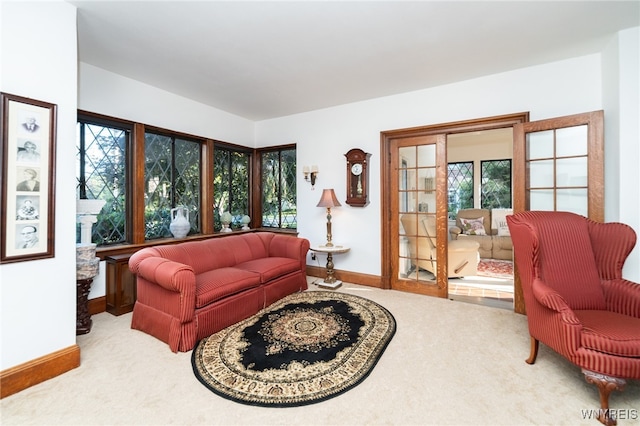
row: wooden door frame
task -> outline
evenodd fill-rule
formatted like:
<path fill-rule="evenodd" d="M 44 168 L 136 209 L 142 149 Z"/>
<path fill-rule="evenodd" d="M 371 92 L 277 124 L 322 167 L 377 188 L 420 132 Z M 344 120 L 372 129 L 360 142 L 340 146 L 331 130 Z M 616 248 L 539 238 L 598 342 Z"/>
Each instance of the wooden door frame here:
<path fill-rule="evenodd" d="M 393 171 L 390 148 L 392 139 L 441 134 L 450 135 L 448 134 L 464 133 L 512 127 L 517 124 L 529 121 L 529 112 L 519 113 L 438 124 L 402 129 L 385 131 L 381 132 L 380 150 L 381 154 L 381 180 L 380 184 L 381 214 L 381 287 L 385 289 L 391 289 L 391 250 L 392 244 L 398 244 L 397 237 L 388 226 L 397 207 L 393 208 L 391 191 L 388 190 L 388 184 L 391 180 Z M 439 181 L 437 185 L 443 185 Z M 516 280 L 514 276 L 514 285 Z"/>

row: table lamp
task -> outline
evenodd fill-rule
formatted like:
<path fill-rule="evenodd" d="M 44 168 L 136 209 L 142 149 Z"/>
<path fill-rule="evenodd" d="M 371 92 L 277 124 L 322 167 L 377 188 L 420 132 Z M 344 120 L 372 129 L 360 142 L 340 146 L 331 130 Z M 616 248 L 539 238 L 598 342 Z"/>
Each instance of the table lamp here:
<path fill-rule="evenodd" d="M 322 197 L 316 207 L 325 207 L 327 211 L 327 241 L 325 245 L 327 247 L 333 247 L 332 239 L 331 224 L 331 208 L 334 207 L 341 206 L 337 198 L 333 189 L 323 189 Z"/>

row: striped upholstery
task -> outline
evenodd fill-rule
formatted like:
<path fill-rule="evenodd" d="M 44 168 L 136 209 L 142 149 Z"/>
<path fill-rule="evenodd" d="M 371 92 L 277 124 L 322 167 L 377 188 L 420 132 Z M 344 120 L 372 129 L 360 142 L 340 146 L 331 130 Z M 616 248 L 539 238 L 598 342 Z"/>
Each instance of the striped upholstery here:
<path fill-rule="evenodd" d="M 513 241 L 515 261 L 523 289 L 529 329 L 532 338 L 541 341 L 583 369 L 614 377 L 640 379 L 640 285 L 622 279 L 622 266 L 636 243 L 636 234 L 629 226 L 618 223 L 597 223 L 574 213 L 547 211 L 527 211 L 508 216 L 507 220 Z"/>
<path fill-rule="evenodd" d="M 306 273 L 306 257 L 309 247 L 309 240 L 266 232 L 255 232 L 141 249 L 130 257 L 129 269 L 137 278 L 137 299 L 134 307 L 131 327 L 145 332 L 167 343 L 173 352 L 191 350 L 199 340 L 254 314 L 261 309 L 287 295 L 307 288 Z"/>

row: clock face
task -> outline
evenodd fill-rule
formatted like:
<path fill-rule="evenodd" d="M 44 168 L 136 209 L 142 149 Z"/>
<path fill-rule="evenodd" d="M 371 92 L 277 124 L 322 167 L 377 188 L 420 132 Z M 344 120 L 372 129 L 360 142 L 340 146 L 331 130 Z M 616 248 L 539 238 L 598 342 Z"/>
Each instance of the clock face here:
<path fill-rule="evenodd" d="M 358 163 L 356 163 L 352 165 L 351 170 L 352 173 L 357 176 L 361 174 L 363 170 L 363 168 L 362 164 Z"/>

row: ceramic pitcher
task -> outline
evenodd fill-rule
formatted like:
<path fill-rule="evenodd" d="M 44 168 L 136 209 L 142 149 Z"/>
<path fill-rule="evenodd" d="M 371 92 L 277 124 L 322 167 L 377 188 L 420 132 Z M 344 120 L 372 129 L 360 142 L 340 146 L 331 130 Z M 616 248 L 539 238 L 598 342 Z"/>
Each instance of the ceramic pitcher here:
<path fill-rule="evenodd" d="M 171 216 L 172 218 L 170 226 L 170 230 L 175 238 L 181 238 L 185 237 L 188 233 L 190 229 L 189 215 L 189 211 L 187 207 L 183 206 L 178 206 L 171 210 Z"/>

